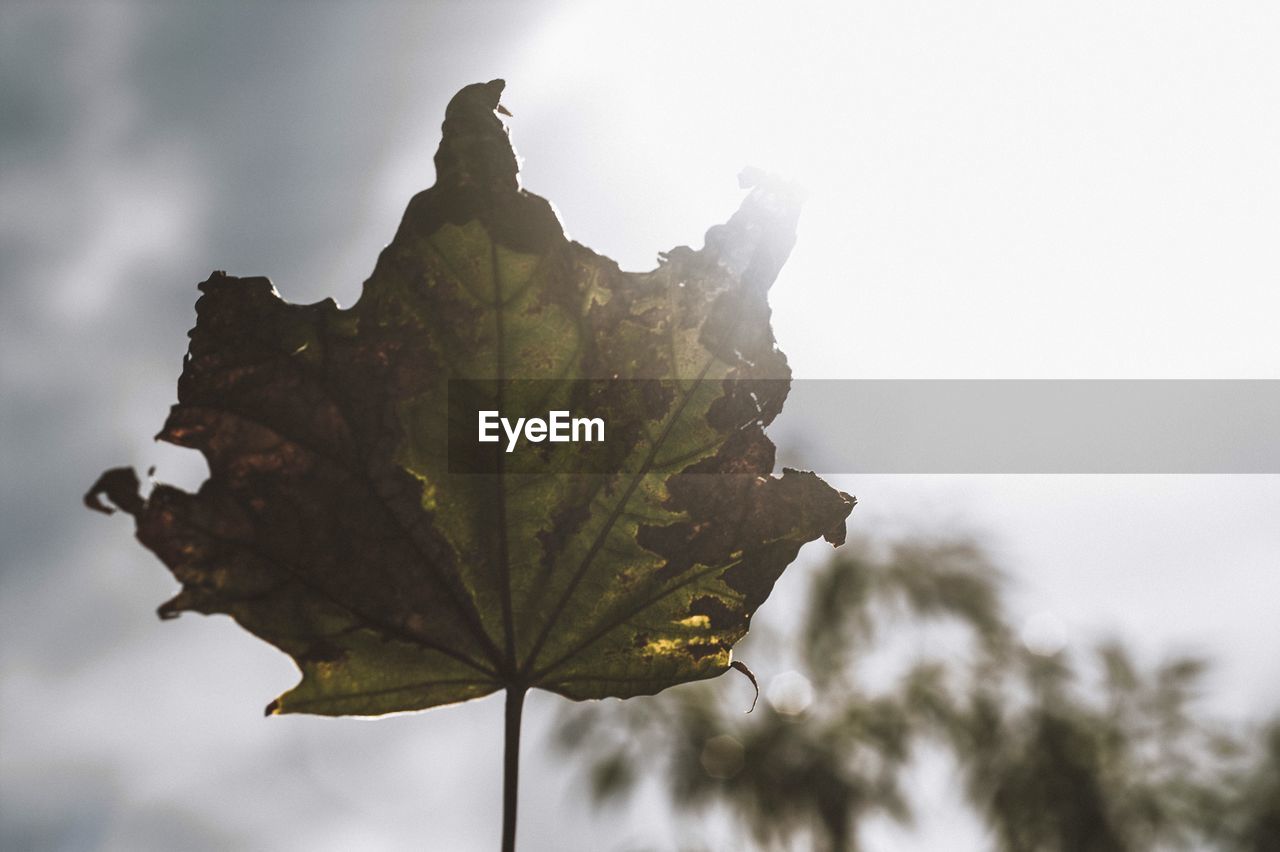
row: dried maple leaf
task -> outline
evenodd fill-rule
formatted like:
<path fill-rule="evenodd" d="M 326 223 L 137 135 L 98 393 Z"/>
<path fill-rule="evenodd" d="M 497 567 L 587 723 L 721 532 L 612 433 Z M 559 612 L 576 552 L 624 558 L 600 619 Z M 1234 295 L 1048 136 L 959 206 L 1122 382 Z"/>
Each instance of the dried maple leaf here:
<path fill-rule="evenodd" d="M 438 183 L 413 199 L 355 306 L 286 304 L 266 278 L 234 278 L 217 271 L 204 283 L 175 404 L 159 438 L 203 452 L 212 474 L 195 495 L 158 484 L 144 500 L 132 469 L 105 472 L 85 500 L 106 512 L 101 495 L 136 518 L 138 538 L 170 568 L 183 588 L 159 613 L 223 613 L 295 658 L 303 679 L 268 707 L 268 712 L 375 715 L 457 702 L 499 690 L 547 689 L 575 699 L 636 695 L 724 672 L 751 616 L 803 544 L 820 536 L 839 544 L 853 501 L 805 471 L 773 476 L 774 451 L 763 429 L 781 409 L 791 375 L 771 333 L 766 294 L 793 243 L 798 201 L 786 187 L 762 177 L 729 223 L 710 229 L 704 249 L 676 248 L 650 273 L 623 273 L 614 262 L 568 240 L 549 202 L 519 188 L 515 155 L 498 112 L 502 81 L 467 86 L 449 103 L 436 162 Z M 610 441 L 544 453 L 494 453 L 490 473 L 461 472 L 451 467 L 448 397 L 466 386 L 498 408 L 573 399 L 610 423 Z"/>

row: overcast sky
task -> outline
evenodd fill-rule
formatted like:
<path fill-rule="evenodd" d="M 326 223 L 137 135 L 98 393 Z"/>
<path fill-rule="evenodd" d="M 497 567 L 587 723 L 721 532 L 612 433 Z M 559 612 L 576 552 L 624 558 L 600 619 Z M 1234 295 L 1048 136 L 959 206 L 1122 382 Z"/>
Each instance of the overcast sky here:
<path fill-rule="evenodd" d="M 500 698 L 373 723 L 303 718 L 262 720 L 260 708 L 297 678 L 289 659 L 222 618 L 186 617 L 161 626 L 153 612 L 175 583 L 131 537 L 131 524 L 86 513 L 78 499 L 100 469 L 126 462 L 193 489 L 206 472 L 197 454 L 151 443 L 173 399 L 198 283 L 213 269 L 270 276 L 287 300 L 352 302 L 413 192 L 430 185 L 444 103 L 463 84 L 504 76 L 525 186 L 554 202 L 571 236 L 637 270 L 675 244 L 694 244 L 738 204 L 737 170 L 751 163 L 801 180 L 810 192 L 797 248 L 772 294 L 777 339 L 804 378 L 1280 378 L 1280 67 L 1273 54 L 1280 9 L 1274 2 L 914 2 L 757 6 L 741 3 L 38 3 L 0 5 L 0 476 L 0 847 L 18 849 L 343 849 L 492 848 L 498 838 Z M 886 477 L 840 479 L 862 501 L 850 525 L 871 537 L 977 532 L 1015 577 L 1021 609 L 1058 625 L 1072 648 L 1114 633 L 1153 659 L 1172 650 L 1207 651 L 1219 661 L 1208 703 L 1223 716 L 1252 717 L 1280 709 L 1280 512 L 1280 476 Z M 625 848 L 657 829 L 645 806 L 593 821 L 568 768 L 537 745 L 559 699 L 540 693 L 530 701 L 521 829 L 525 849 L 547 849 L 570 827 L 578 849 Z M 915 833 L 879 833 L 880 849 L 934 849 L 944 829 L 928 821 Z M 809 548 L 775 593 L 783 611 L 821 550 Z"/>

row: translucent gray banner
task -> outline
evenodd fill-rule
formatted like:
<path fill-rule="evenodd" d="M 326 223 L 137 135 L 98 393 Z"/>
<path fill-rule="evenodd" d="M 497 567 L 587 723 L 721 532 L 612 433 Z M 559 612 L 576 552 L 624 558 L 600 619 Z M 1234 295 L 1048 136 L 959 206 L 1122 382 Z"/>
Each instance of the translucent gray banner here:
<path fill-rule="evenodd" d="M 768 431 L 779 446 L 779 465 L 803 467 L 826 473 L 951 473 L 955 474 L 1132 473 L 1280 473 L 1280 380 L 795 380 L 783 412 Z"/>

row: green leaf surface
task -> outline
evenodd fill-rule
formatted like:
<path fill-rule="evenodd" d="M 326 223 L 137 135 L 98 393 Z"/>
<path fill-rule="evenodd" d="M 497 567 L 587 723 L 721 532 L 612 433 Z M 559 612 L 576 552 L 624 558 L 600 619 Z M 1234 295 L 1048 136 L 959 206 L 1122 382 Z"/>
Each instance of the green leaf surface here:
<path fill-rule="evenodd" d="M 519 189 L 516 157 L 497 111 L 503 81 L 464 87 L 447 108 L 434 186 L 414 197 L 355 306 L 286 304 L 266 278 L 237 278 L 216 272 L 204 283 L 175 404 L 159 438 L 203 452 L 212 474 L 195 495 L 159 483 L 144 500 L 134 471 L 120 467 L 103 474 L 85 501 L 108 512 L 101 495 L 136 518 L 138 538 L 170 568 L 183 588 L 159 613 L 222 613 L 294 657 L 304 676 L 267 711 L 371 716 L 461 701 L 508 687 L 541 687 L 575 699 L 637 695 L 725 672 L 750 619 L 802 545 L 821 536 L 838 545 L 854 501 L 805 471 L 773 475 L 774 449 L 763 429 L 782 409 L 791 374 L 770 330 L 767 292 L 792 247 L 799 200 L 788 186 L 761 176 L 734 217 L 709 231 L 703 249 L 673 248 L 652 272 L 634 273 L 568 239 L 548 201 Z M 611 440 L 540 456 L 527 448 L 498 455 L 493 473 L 458 472 L 450 467 L 448 393 L 466 381 L 487 389 L 496 409 L 572 406 L 608 421 Z"/>

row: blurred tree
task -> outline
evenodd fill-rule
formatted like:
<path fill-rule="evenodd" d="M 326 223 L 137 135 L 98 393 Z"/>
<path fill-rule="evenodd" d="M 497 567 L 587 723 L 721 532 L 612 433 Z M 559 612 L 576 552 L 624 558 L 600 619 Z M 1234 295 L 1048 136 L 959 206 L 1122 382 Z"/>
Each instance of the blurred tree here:
<path fill-rule="evenodd" d="M 1229 776 L 1218 819 L 1212 821 L 1214 838 L 1226 849 L 1236 852 L 1278 852 L 1280 848 L 1280 718 L 1275 718 L 1254 737 L 1257 757 Z"/>
<path fill-rule="evenodd" d="M 920 746 L 943 746 L 956 762 L 967 801 L 988 826 L 991 843 L 1004 852 L 1108 852 L 1205 847 L 1258 852 L 1280 849 L 1280 721 L 1261 735 L 1265 748 L 1251 750 L 1191 713 L 1205 661 L 1178 657 L 1145 672 L 1118 643 L 1106 643 L 1078 664 L 1065 651 L 1028 650 L 1010 627 L 1002 603 L 1005 580 L 974 542 L 875 546 L 854 541 L 815 573 L 794 641 L 757 627 L 747 653 L 780 675 L 770 679 L 758 711 L 746 716 L 709 682 L 684 686 L 627 706 L 614 702 L 571 707 L 560 720 L 558 746 L 584 759 L 597 803 L 620 800 L 644 778 L 661 778 L 678 812 L 699 815 L 719 811 L 741 836 L 738 848 L 856 850 L 860 821 L 876 814 L 907 824 L 914 814 L 904 791 L 905 776 Z"/>

